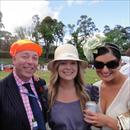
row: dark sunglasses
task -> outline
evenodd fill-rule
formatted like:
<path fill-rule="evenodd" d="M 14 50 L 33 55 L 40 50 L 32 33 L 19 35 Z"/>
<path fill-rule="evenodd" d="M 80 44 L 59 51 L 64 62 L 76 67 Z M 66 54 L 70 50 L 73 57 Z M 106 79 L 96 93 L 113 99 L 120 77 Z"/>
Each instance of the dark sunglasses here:
<path fill-rule="evenodd" d="M 94 61 L 94 67 L 97 69 L 103 69 L 105 65 L 106 66 L 108 67 L 106 68 L 113 69 L 114 69 L 118 67 L 119 65 L 119 61 L 117 60 L 114 60 L 110 61 L 106 63 L 98 61 Z"/>

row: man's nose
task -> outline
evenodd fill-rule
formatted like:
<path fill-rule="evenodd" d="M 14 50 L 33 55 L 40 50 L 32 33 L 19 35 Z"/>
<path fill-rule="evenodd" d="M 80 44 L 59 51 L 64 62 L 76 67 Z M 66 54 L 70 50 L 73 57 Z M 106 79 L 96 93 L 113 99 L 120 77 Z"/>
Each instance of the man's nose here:
<path fill-rule="evenodd" d="M 29 63 L 33 63 L 33 58 L 31 57 L 29 57 L 27 61 Z"/>

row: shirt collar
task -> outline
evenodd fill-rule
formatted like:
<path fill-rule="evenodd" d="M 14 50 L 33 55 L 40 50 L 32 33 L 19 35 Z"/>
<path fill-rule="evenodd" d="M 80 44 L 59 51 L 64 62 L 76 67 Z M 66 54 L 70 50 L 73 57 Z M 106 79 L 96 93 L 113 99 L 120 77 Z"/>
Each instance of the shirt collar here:
<path fill-rule="evenodd" d="M 26 82 L 22 81 L 18 76 L 14 70 L 13 73 L 15 79 L 18 86 L 21 85 L 25 84 L 23 83 L 28 83 L 33 84 L 33 81 L 31 77 L 30 80 Z"/>

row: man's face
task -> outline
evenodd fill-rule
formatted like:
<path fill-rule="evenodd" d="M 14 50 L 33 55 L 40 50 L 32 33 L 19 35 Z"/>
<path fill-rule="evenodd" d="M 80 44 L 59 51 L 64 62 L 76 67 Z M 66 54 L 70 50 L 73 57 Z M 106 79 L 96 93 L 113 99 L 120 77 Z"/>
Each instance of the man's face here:
<path fill-rule="evenodd" d="M 28 81 L 33 75 L 37 69 L 39 57 L 37 53 L 33 51 L 20 51 L 22 52 L 18 52 L 13 58 L 13 62 L 15 69 L 16 73 L 19 77 L 20 79 L 24 81 Z"/>

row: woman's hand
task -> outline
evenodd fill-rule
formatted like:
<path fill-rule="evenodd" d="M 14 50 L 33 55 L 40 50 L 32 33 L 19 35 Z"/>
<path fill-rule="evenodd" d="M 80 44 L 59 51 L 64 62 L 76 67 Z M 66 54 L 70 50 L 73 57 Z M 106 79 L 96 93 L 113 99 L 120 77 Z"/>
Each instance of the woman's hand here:
<path fill-rule="evenodd" d="M 105 126 L 110 128 L 114 130 L 118 130 L 117 123 L 117 119 L 114 119 L 108 116 L 98 112 L 93 112 L 88 109 L 85 109 L 84 112 L 84 120 L 88 123 L 92 124 L 93 126 L 100 127 Z"/>
<path fill-rule="evenodd" d="M 106 121 L 105 116 L 106 115 L 99 113 L 90 111 L 89 109 L 85 109 L 84 112 L 84 119 L 86 122 L 98 127 L 104 126 L 106 124 L 105 119 Z"/>

